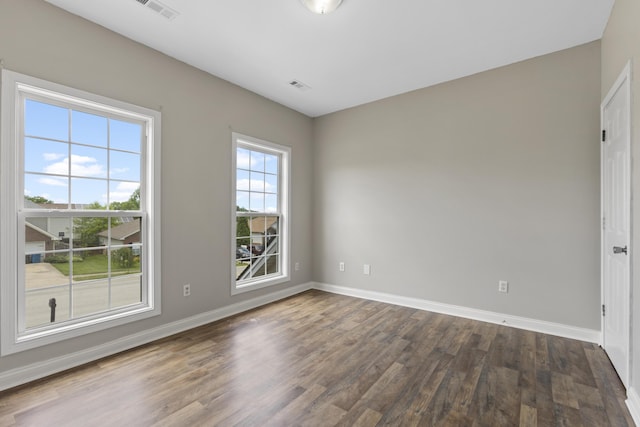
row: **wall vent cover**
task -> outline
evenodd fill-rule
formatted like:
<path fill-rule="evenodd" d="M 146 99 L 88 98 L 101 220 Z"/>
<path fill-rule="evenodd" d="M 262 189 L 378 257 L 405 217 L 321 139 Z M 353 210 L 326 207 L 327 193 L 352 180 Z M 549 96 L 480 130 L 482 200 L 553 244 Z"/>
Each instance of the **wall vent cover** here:
<path fill-rule="evenodd" d="M 145 6 L 169 20 L 175 19 L 179 14 L 177 11 L 169 7 L 161 2 L 157 0 L 135 0 L 139 3 Z"/>

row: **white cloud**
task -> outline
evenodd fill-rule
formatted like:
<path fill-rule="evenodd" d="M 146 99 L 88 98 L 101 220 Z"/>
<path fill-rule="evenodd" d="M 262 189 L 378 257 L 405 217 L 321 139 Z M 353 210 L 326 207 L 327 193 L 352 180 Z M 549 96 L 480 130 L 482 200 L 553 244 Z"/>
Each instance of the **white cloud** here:
<path fill-rule="evenodd" d="M 74 175 L 92 177 L 101 176 L 105 176 L 104 166 L 98 163 L 96 159 L 92 157 L 87 156 L 71 155 L 71 170 Z M 69 158 L 66 157 L 60 161 L 47 166 L 43 169 L 45 173 L 63 175 L 68 175 L 69 171 Z"/>
<path fill-rule="evenodd" d="M 65 179 L 47 177 L 43 177 L 38 179 L 38 183 L 46 185 L 63 187 L 67 187 L 67 182 L 69 182 Z"/>
<path fill-rule="evenodd" d="M 127 172 L 131 169 L 127 168 L 114 168 L 110 170 L 110 174 L 113 178 L 114 175 L 122 174 Z"/>
<path fill-rule="evenodd" d="M 133 193 L 134 191 L 140 187 L 140 183 L 136 182 L 120 182 L 117 187 L 117 190 L 124 191 L 129 191 L 129 194 Z"/>
<path fill-rule="evenodd" d="M 66 155 L 59 153 L 43 153 L 43 156 L 46 161 L 54 161 L 64 157 Z"/>
<path fill-rule="evenodd" d="M 262 189 L 256 190 L 264 185 L 264 191 L 272 193 L 276 190 L 275 186 L 274 186 L 269 183 L 258 180 L 241 179 L 237 181 L 237 189 L 240 190 L 249 191 L 250 187 L 254 191 L 262 192 Z"/>
<path fill-rule="evenodd" d="M 134 182 L 120 182 L 117 186 L 115 190 L 110 192 L 109 195 L 110 202 L 122 202 L 127 201 L 131 197 L 132 193 L 140 187 L 140 183 Z M 103 200 L 105 199 L 103 196 Z"/>
<path fill-rule="evenodd" d="M 244 169 L 250 169 L 251 163 L 251 161 L 250 156 L 248 151 L 239 151 L 237 154 L 237 167 Z"/>

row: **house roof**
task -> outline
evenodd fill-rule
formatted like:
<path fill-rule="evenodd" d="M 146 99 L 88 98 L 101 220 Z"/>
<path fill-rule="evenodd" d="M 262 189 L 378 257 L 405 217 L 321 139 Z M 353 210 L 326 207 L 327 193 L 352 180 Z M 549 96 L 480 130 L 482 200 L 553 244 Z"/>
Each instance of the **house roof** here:
<path fill-rule="evenodd" d="M 111 239 L 118 240 L 124 240 L 129 237 L 140 231 L 140 222 L 139 218 L 129 222 L 125 222 L 111 228 Z M 97 234 L 99 236 L 104 237 L 108 237 L 108 231 L 106 230 Z"/>
<path fill-rule="evenodd" d="M 25 221 L 25 225 L 30 228 L 43 235 L 51 240 L 60 240 L 59 236 L 55 236 L 47 231 L 27 221 Z"/>
<path fill-rule="evenodd" d="M 271 216 L 266 217 L 262 216 L 260 217 L 255 217 L 249 222 L 250 230 L 252 234 L 257 233 L 265 234 L 265 230 L 273 226 L 277 221 L 277 217 Z"/>

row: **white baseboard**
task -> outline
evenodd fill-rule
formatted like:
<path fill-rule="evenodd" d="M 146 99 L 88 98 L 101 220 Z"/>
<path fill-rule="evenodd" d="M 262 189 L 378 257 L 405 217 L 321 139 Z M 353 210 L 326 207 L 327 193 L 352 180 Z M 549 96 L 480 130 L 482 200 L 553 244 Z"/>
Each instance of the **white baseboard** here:
<path fill-rule="evenodd" d="M 94 347 L 23 367 L 0 373 L 0 391 L 20 385 L 75 367 L 160 339 L 246 311 L 303 292 L 312 288 L 313 283 L 310 282 L 237 303 L 144 331 L 131 335 Z"/>
<path fill-rule="evenodd" d="M 640 426 L 640 397 L 634 387 L 630 387 L 627 392 L 627 397 L 626 404 L 628 408 L 634 422 L 636 426 Z"/>
<path fill-rule="evenodd" d="M 601 335 L 600 331 L 544 321 L 494 312 L 414 298 L 378 292 L 320 283 L 316 283 L 312 286 L 316 289 L 339 294 L 377 301 L 434 312 L 514 327 L 588 342 L 601 343 Z"/>

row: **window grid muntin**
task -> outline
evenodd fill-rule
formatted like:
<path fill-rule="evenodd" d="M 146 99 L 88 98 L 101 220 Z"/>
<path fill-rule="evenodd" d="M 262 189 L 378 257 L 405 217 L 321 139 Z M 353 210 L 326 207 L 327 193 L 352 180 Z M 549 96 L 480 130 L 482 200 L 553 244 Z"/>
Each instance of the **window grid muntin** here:
<path fill-rule="evenodd" d="M 139 273 L 133 273 L 127 276 L 140 278 L 141 294 L 140 303 L 129 305 L 142 307 L 149 303 L 148 296 L 148 278 L 145 272 L 148 267 L 148 251 L 144 251 L 147 228 L 146 216 L 142 211 L 68 210 L 30 209 L 18 213 L 19 223 L 19 230 L 24 230 L 26 226 L 26 218 L 69 218 L 72 225 L 69 240 L 69 248 L 61 250 L 46 250 L 41 253 L 52 253 L 69 254 L 69 268 L 68 283 L 56 285 L 47 288 L 63 287 L 67 286 L 70 288 L 68 301 L 69 313 L 68 319 L 64 321 L 57 321 L 49 325 L 40 325 L 28 328 L 26 324 L 26 297 L 29 291 L 26 287 L 27 281 L 24 275 L 26 264 L 25 255 L 27 255 L 25 238 L 19 240 L 18 268 L 22 273 L 23 280 L 19 280 L 18 293 L 19 304 L 17 308 L 18 318 L 18 334 L 32 333 L 57 329 L 67 323 L 72 324 L 94 319 L 98 319 L 108 313 L 117 314 L 127 307 L 112 307 L 111 300 L 111 291 L 112 279 L 120 277 L 112 275 L 112 263 L 111 254 L 113 250 L 129 247 L 140 247 L 142 252 L 140 259 Z M 73 253 L 83 251 L 107 251 L 107 264 L 109 296 L 109 309 L 76 318 L 73 313 L 73 280 L 74 276 L 73 267 Z M 127 245 L 113 245 L 82 247 L 74 247 L 74 238 L 73 219 L 79 217 L 104 217 L 109 219 L 113 218 L 126 217 L 140 218 L 140 242 Z M 108 220 L 108 233 L 107 242 L 111 241 L 112 222 Z M 36 288 L 40 290 L 45 288 Z"/>
<path fill-rule="evenodd" d="M 279 245 L 277 259 L 278 271 L 242 281 L 235 280 L 236 276 L 235 270 L 236 266 L 234 258 L 233 269 L 232 294 L 284 282 L 289 279 L 289 247 L 290 243 L 289 228 L 289 220 L 290 164 L 291 148 L 234 133 L 233 133 L 233 146 L 234 152 L 233 156 L 235 173 L 233 177 L 234 189 L 233 202 L 232 243 L 233 247 L 238 247 L 236 231 L 238 216 L 249 215 L 279 215 L 280 228 L 278 241 Z M 267 190 L 264 194 L 277 194 L 277 212 L 242 212 L 237 210 L 236 206 L 242 206 L 238 196 L 249 193 L 247 189 L 241 189 L 238 184 L 239 171 L 246 171 L 252 169 L 247 167 L 239 167 L 238 151 L 242 149 L 259 151 L 278 159 L 277 177 L 278 181 L 276 191 L 272 193 Z M 276 176 L 275 171 L 265 166 L 265 173 Z"/>
<path fill-rule="evenodd" d="M 19 197 L 18 201 L 19 231 L 24 229 L 25 215 L 28 211 L 28 217 L 49 216 L 53 213 L 66 218 L 94 216 L 111 218 L 129 216 L 138 216 L 142 218 L 141 225 L 142 241 L 144 241 L 146 231 L 144 206 L 146 170 L 146 137 L 149 133 L 149 118 L 133 113 L 96 103 L 41 89 L 18 84 L 18 101 L 22 107 L 17 131 L 19 140 L 18 148 L 19 158 L 18 191 Z M 140 152 L 114 148 L 110 149 L 110 138 L 107 139 L 107 147 L 72 142 L 72 127 L 71 118 L 73 111 L 77 111 L 113 120 L 139 125 L 141 131 Z M 73 146 L 82 146 L 140 155 L 140 181 L 112 179 L 108 155 L 107 162 L 106 178 L 80 176 L 71 174 L 72 163 L 71 158 Z M 67 140 L 30 135 L 25 134 L 26 108 L 26 100 L 33 100 L 44 104 L 56 106 L 66 110 L 68 122 Z M 67 205 L 70 209 L 52 210 L 48 209 L 26 208 L 24 204 L 25 175 L 64 178 L 67 182 Z M 25 168 L 25 142 L 27 137 L 44 141 L 50 141 L 67 144 L 67 175 L 38 172 L 27 172 Z M 26 262 L 25 239 L 19 239 L 18 258 L 18 271 L 21 272 L 18 287 L 18 308 L 17 336 L 58 329 L 66 323 L 74 324 L 103 317 L 105 313 L 114 314 L 130 310 L 125 307 L 94 313 L 90 315 L 74 318 L 70 316 L 66 322 L 58 322 L 33 328 L 26 328 L 26 278 L 24 274 Z M 85 179 L 105 182 L 107 186 L 106 210 L 71 209 L 76 203 L 72 198 L 72 179 Z M 109 210 L 111 189 L 110 182 L 136 182 L 140 191 L 140 211 L 123 211 Z M 133 305 L 145 306 L 149 304 L 147 282 L 147 278 L 144 272 L 147 266 L 146 251 L 142 251 L 141 266 L 141 303 Z M 73 313 L 73 292 L 69 291 L 69 313 Z M 72 287 L 73 268 L 71 255 L 70 261 L 69 287 Z M 106 247 L 84 248 L 82 250 L 102 249 Z M 68 250 L 62 252 L 74 253 L 71 245 Z M 111 269 L 111 260 L 108 258 L 108 269 Z M 109 224 L 109 234 L 111 229 L 111 220 Z"/>
<path fill-rule="evenodd" d="M 264 225 L 271 223 L 270 227 L 264 229 L 264 235 L 261 239 L 260 245 L 262 249 L 259 255 L 254 254 L 254 247 L 258 241 L 254 240 L 253 232 L 254 233 L 253 227 L 249 226 L 249 235 L 236 236 L 236 243 L 235 248 L 242 247 L 237 241 L 249 239 L 249 258 L 244 258 L 236 259 L 236 262 L 240 261 L 249 260 L 250 264 L 246 267 L 251 267 L 251 263 L 255 260 L 259 262 L 264 258 L 264 264 L 265 274 L 261 275 L 255 275 L 250 271 L 250 277 L 238 282 L 242 284 L 258 280 L 262 280 L 265 278 L 279 275 L 281 271 L 281 267 L 280 258 L 282 254 L 282 247 L 283 243 L 282 239 L 281 230 L 282 215 L 276 214 L 268 214 L 252 212 L 237 212 L 237 218 L 248 218 L 250 225 L 256 219 L 264 219 Z M 276 271 L 269 273 L 267 272 L 268 262 L 268 257 L 277 256 Z M 277 233 L 266 233 L 274 224 L 267 220 L 267 218 L 275 218 L 276 229 Z M 276 245 L 273 252 L 267 252 L 271 239 L 276 239 Z M 255 239 L 261 238 L 255 235 Z M 237 281 L 239 275 L 237 275 L 235 280 Z"/>
<path fill-rule="evenodd" d="M 89 101 L 80 100 L 51 92 L 43 90 L 35 93 L 21 91 L 19 99 L 23 110 L 19 127 L 21 143 L 19 147 L 22 171 L 20 179 L 21 188 L 24 189 L 24 175 L 54 177 L 67 180 L 67 205 L 72 206 L 78 204 L 72 197 L 74 187 L 72 183 L 74 179 L 93 180 L 106 183 L 107 211 L 111 203 L 112 183 L 137 183 L 141 190 L 142 199 L 142 183 L 146 174 L 146 151 L 145 135 L 148 135 L 148 118 L 143 118 L 123 110 L 119 110 Z M 50 105 L 66 110 L 68 123 L 66 140 L 25 134 L 26 106 L 29 99 L 43 104 Z M 25 167 L 25 147 L 27 138 L 38 140 L 55 142 L 67 145 L 67 174 L 56 174 L 37 171 L 27 171 Z M 107 140 L 105 146 L 74 142 L 72 137 L 73 127 L 72 117 L 74 111 L 107 119 Z M 107 154 L 106 171 L 106 178 L 72 174 L 72 163 L 73 147 L 84 147 L 105 150 Z M 139 126 L 140 130 L 139 151 L 116 148 L 111 148 L 111 121 L 117 121 Z M 139 155 L 139 181 L 124 179 L 112 178 L 111 164 L 111 151 L 116 152 Z M 50 98 L 39 93 L 46 92 Z"/>

